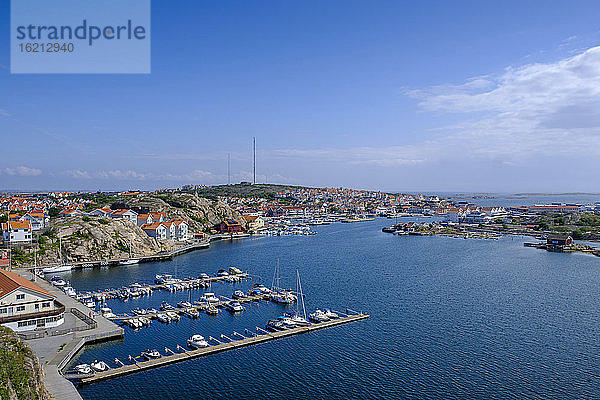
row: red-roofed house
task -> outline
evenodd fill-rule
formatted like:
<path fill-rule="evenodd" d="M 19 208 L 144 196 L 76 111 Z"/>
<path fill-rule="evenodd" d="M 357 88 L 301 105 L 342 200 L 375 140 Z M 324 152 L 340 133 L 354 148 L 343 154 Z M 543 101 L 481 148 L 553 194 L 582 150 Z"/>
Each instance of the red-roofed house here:
<path fill-rule="evenodd" d="M 123 218 L 127 219 L 133 223 L 137 225 L 137 212 L 134 211 L 130 209 L 116 209 L 118 210 L 113 210 L 110 215 L 111 218 Z"/>
<path fill-rule="evenodd" d="M 148 236 L 158 239 L 168 239 L 168 231 L 167 227 L 165 227 L 163 223 L 159 222 L 154 222 L 150 224 L 143 224 L 140 228 L 145 231 Z"/>
<path fill-rule="evenodd" d="M 152 216 L 149 214 L 138 214 L 137 219 L 137 225 L 140 226 L 147 224 L 151 224 L 153 221 Z"/>
<path fill-rule="evenodd" d="M 22 221 L 30 221 L 32 230 L 38 230 L 42 229 L 48 225 L 49 219 L 43 212 L 36 212 L 32 211 L 22 216 L 19 220 Z"/>
<path fill-rule="evenodd" d="M 2 223 L 2 236 L 4 243 L 32 243 L 32 227 L 30 221 L 9 221 L 6 223 Z"/>
<path fill-rule="evenodd" d="M 102 208 L 99 208 L 94 210 L 89 213 L 89 215 L 93 216 L 102 217 L 104 218 L 109 217 L 109 216 L 112 211 L 110 208 L 106 207 Z"/>
<path fill-rule="evenodd" d="M 32 330 L 36 328 L 55 327 L 64 323 L 64 315 L 65 307 L 56 300 L 55 296 L 26 279 L 12 272 L 0 268 L 0 325 L 7 327 L 17 332 L 22 331 Z"/>

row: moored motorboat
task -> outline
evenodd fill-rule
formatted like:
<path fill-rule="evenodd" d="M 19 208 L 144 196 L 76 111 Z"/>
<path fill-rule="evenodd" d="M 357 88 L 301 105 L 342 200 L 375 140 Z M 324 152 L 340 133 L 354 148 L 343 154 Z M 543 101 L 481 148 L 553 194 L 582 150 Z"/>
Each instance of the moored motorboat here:
<path fill-rule="evenodd" d="M 194 308 L 190 308 L 185 311 L 185 315 L 186 315 L 191 318 L 195 318 L 194 319 L 199 317 L 199 312 L 198 310 Z"/>
<path fill-rule="evenodd" d="M 232 294 L 232 298 L 235 299 L 241 299 L 249 297 L 241 290 L 237 290 Z"/>
<path fill-rule="evenodd" d="M 94 362 L 90 363 L 90 367 L 96 372 L 102 372 L 107 370 L 111 368 L 104 362 L 102 361 L 95 360 Z"/>
<path fill-rule="evenodd" d="M 208 347 L 209 343 L 206 341 L 204 337 L 198 334 L 195 334 L 188 339 L 187 342 L 188 347 L 196 349 Z"/>
<path fill-rule="evenodd" d="M 233 301 L 228 302 L 226 307 L 228 311 L 232 312 L 233 313 L 242 312 L 244 309 L 240 302 L 235 300 L 231 300 Z"/>
<path fill-rule="evenodd" d="M 161 313 L 157 315 L 157 319 L 158 321 L 163 323 L 167 323 L 171 322 L 171 320 L 168 315 L 164 313 Z"/>
<path fill-rule="evenodd" d="M 325 316 L 326 316 L 330 319 L 335 319 L 339 318 L 339 315 L 331 310 L 329 309 L 325 309 L 324 312 Z"/>
<path fill-rule="evenodd" d="M 176 312 L 172 311 L 168 311 L 164 313 L 169 317 L 171 321 L 179 321 L 181 318 Z"/>
<path fill-rule="evenodd" d="M 188 308 L 192 307 L 192 304 L 190 302 L 186 301 L 179 301 L 181 302 L 177 303 L 177 307 L 182 308 Z"/>
<path fill-rule="evenodd" d="M 89 364 L 79 364 L 73 368 L 73 372 L 77 374 L 91 374 L 94 372 L 90 366 Z"/>
<path fill-rule="evenodd" d="M 149 349 L 142 351 L 141 355 L 144 359 L 148 360 L 160 358 L 163 356 L 157 351 L 159 350 L 153 349 L 151 350 Z"/>
<path fill-rule="evenodd" d="M 329 320 L 330 318 L 322 311 L 318 309 L 313 313 L 309 314 L 309 319 L 310 319 L 316 322 L 324 322 Z"/>
<path fill-rule="evenodd" d="M 219 311 L 216 307 L 211 305 L 207 308 L 206 313 L 209 315 L 216 315 L 220 312 Z"/>

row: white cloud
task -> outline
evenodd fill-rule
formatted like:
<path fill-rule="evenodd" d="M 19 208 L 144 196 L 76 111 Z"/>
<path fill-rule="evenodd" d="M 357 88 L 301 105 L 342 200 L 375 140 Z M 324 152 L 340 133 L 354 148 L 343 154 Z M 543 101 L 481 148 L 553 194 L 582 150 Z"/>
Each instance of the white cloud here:
<path fill-rule="evenodd" d="M 1 170 L 0 171 L 4 174 L 11 176 L 38 176 L 42 174 L 42 170 L 36 168 L 32 168 L 24 166 L 17 166 L 19 167 L 11 168 L 5 168 Z"/>
<path fill-rule="evenodd" d="M 64 172 L 64 174 L 72 178 L 79 179 L 90 179 L 92 178 L 90 174 L 87 171 L 83 170 L 69 170 Z"/>
<path fill-rule="evenodd" d="M 0 116 L 9 117 L 12 115 L 7 111 L 3 109 L 0 109 Z"/>

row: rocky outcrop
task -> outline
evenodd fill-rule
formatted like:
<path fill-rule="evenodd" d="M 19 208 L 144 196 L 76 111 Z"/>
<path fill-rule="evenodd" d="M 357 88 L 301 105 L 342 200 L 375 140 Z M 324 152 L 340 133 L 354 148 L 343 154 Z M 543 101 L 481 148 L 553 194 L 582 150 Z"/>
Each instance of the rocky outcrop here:
<path fill-rule="evenodd" d="M 146 207 L 152 212 L 162 212 L 166 213 L 168 218 L 177 218 L 188 219 L 190 226 L 190 232 L 204 232 L 208 231 L 216 225 L 227 219 L 233 219 L 237 220 L 245 226 L 245 221 L 240 213 L 234 210 L 222 201 L 203 198 L 195 194 L 183 193 L 185 194 L 161 194 L 137 198 L 128 199 L 125 203 L 130 207 Z"/>
<path fill-rule="evenodd" d="M 31 400 L 44 400 L 52 398 L 43 383 L 43 370 L 37 358 L 29 346 L 22 341 L 8 328 L 0 327 L 0 399 Z"/>
<path fill-rule="evenodd" d="M 141 229 L 130 221 L 125 219 L 108 219 L 84 217 L 79 216 L 57 219 L 53 225 L 53 229 L 56 233 L 56 237 L 52 238 L 50 245 L 46 246 L 46 250 L 42 257 L 42 262 L 50 263 L 59 261 L 57 247 L 58 237 L 62 238 L 63 262 L 77 262 L 110 259 L 121 259 L 129 257 L 130 246 L 133 257 L 153 255 L 162 251 L 168 251 L 178 247 L 173 241 L 167 240 L 159 241 L 150 237 Z"/>

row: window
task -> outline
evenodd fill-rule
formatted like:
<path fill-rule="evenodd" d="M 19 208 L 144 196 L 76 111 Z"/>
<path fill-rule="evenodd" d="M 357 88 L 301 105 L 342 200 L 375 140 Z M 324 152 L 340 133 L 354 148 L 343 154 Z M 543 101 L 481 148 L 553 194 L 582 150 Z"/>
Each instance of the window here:
<path fill-rule="evenodd" d="M 7 310 L 6 308 L 2 308 L 1 310 L 0 308 L 0 314 L 7 314 Z"/>
<path fill-rule="evenodd" d="M 34 310 L 39 310 L 39 305 L 37 302 L 34 307 L 36 309 Z"/>
<path fill-rule="evenodd" d="M 25 297 L 25 295 L 23 294 L 17 294 L 16 297 L 17 300 L 23 300 Z"/>
<path fill-rule="evenodd" d="M 25 310 L 25 306 L 17 306 L 16 309 L 17 312 L 23 311 Z"/>
<path fill-rule="evenodd" d="M 24 327 L 28 325 L 28 321 L 21 321 L 23 322 L 18 322 L 18 327 Z"/>
<path fill-rule="evenodd" d="M 42 303 L 42 308 L 46 308 L 50 307 L 50 302 L 44 302 L 46 303 Z"/>

